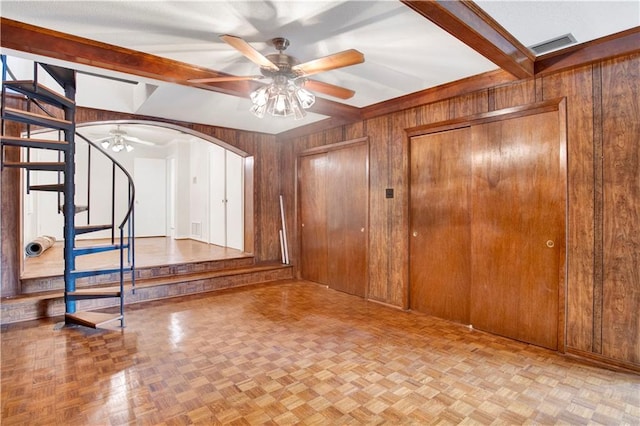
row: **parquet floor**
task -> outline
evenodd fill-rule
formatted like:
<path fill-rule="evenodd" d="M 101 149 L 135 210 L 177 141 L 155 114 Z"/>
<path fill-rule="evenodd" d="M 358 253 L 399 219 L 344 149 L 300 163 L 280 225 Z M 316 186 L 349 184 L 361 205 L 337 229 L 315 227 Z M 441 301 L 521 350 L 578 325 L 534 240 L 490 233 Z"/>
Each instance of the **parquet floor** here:
<path fill-rule="evenodd" d="M 57 327 L 59 318 L 2 326 L 1 345 L 2 425 L 69 425 L 298 424 L 321 425 L 369 424 L 417 425 L 430 424 L 640 424 L 640 376 L 597 368 L 541 349 L 416 313 L 402 312 L 303 281 L 278 283 L 134 305 L 127 308 L 128 328 L 95 330 L 78 327 Z"/>

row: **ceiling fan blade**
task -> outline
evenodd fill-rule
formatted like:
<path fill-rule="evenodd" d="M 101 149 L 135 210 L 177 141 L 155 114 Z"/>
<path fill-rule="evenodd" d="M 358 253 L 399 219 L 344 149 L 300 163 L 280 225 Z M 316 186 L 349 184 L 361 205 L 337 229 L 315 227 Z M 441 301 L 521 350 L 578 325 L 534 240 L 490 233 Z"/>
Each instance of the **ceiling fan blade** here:
<path fill-rule="evenodd" d="M 302 73 L 305 76 L 311 75 L 326 71 L 357 64 L 364 62 L 364 55 L 360 52 L 354 49 L 350 49 L 341 52 L 306 62 L 292 67 L 293 71 Z"/>
<path fill-rule="evenodd" d="M 319 92 L 324 94 L 342 99 L 348 99 L 354 96 L 355 91 L 338 86 L 323 82 L 315 80 L 306 80 L 304 87 L 309 90 L 313 92 Z"/>
<path fill-rule="evenodd" d="M 242 38 L 226 34 L 219 37 L 228 44 L 233 47 L 253 62 L 260 66 L 276 71 L 279 69 L 276 65 L 255 49 L 244 40 Z"/>
<path fill-rule="evenodd" d="M 194 83 L 207 83 L 220 82 L 235 81 L 258 80 L 265 77 L 261 75 L 254 75 L 252 76 L 228 76 L 209 78 L 195 79 L 191 79 L 187 82 Z"/>
<path fill-rule="evenodd" d="M 130 136 L 123 136 L 124 139 L 130 142 L 136 143 L 149 146 L 155 146 L 156 144 L 152 142 L 142 140 L 136 137 Z"/>

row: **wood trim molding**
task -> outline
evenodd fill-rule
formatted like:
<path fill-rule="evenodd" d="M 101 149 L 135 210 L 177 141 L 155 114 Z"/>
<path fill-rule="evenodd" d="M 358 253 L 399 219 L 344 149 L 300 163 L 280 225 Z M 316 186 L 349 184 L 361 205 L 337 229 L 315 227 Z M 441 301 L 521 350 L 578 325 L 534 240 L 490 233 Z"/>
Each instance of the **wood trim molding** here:
<path fill-rule="evenodd" d="M 513 76 L 505 71 L 498 69 L 437 86 L 432 88 L 410 94 L 382 102 L 363 108 L 362 119 L 369 119 L 406 109 L 415 107 L 470 93 L 508 83 L 518 80 Z"/>
<path fill-rule="evenodd" d="M 612 35 L 544 55 L 536 59 L 535 64 L 535 75 L 544 75 L 577 67 L 600 61 L 607 58 L 611 58 L 624 55 L 640 53 L 640 26 L 639 26 Z"/>
<path fill-rule="evenodd" d="M 404 4 L 443 29 L 506 71 L 519 78 L 525 78 L 532 77 L 534 73 L 534 54 L 473 2 L 467 1 L 435 1 L 413 0 L 400 0 Z"/>
<path fill-rule="evenodd" d="M 336 143 L 329 144 L 307 149 L 299 153 L 298 156 L 299 157 L 332 151 L 344 148 L 351 145 L 364 144 L 368 143 L 369 138 L 366 136 L 364 137 L 358 138 L 344 141 Z"/>
<path fill-rule="evenodd" d="M 521 105 L 508 108 L 481 113 L 438 122 L 406 129 L 406 133 L 409 138 L 437 132 L 446 131 L 478 124 L 519 117 L 546 112 L 557 111 L 563 107 L 565 98 L 557 98 L 531 104 Z"/>

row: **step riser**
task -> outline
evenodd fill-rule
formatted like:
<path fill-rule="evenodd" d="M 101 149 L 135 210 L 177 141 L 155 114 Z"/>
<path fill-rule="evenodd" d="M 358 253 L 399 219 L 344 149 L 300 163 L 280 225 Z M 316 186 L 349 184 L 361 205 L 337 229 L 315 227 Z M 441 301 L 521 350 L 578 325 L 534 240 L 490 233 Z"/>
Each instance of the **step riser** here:
<path fill-rule="evenodd" d="M 46 149 L 60 151 L 64 151 L 70 146 L 66 143 L 55 142 L 40 140 L 32 140 L 24 138 L 12 139 L 2 137 L 1 141 L 3 145 L 14 146 L 29 148 L 42 149 Z"/>
<path fill-rule="evenodd" d="M 4 167 L 11 168 L 21 168 L 30 170 L 35 171 L 57 171 L 61 172 L 65 170 L 65 166 L 63 163 L 59 164 L 49 164 L 27 163 L 5 163 Z"/>
<path fill-rule="evenodd" d="M 74 128 L 74 124 L 63 120 L 59 121 L 50 119 L 45 116 L 41 116 L 32 114 L 30 115 L 18 110 L 11 110 L 7 108 L 3 117 L 6 120 L 14 121 L 32 125 L 40 126 L 60 130 L 72 131 Z"/>
<path fill-rule="evenodd" d="M 185 264 L 169 265 L 165 265 L 153 267 L 136 267 L 135 274 L 136 280 L 152 278 L 169 277 L 192 273 L 220 271 L 227 269 L 246 267 L 252 266 L 254 262 L 252 257 L 243 258 L 191 263 Z M 64 290 L 64 281 L 62 275 L 53 277 L 31 278 L 21 280 L 21 294 L 32 294 L 40 292 L 60 290 Z M 118 283 L 120 279 L 119 274 L 110 274 L 108 275 L 100 275 L 78 280 L 78 287 L 85 285 L 113 284 Z M 130 273 L 125 274 L 125 282 L 130 281 Z"/>
<path fill-rule="evenodd" d="M 33 81 L 22 81 L 8 81 L 4 83 L 7 88 L 20 93 L 28 97 L 42 101 L 60 108 L 67 107 L 72 108 L 75 104 L 73 101 L 60 94 L 41 85 L 36 86 L 34 91 Z"/>
<path fill-rule="evenodd" d="M 251 272 L 232 276 L 221 276 L 182 283 L 178 282 L 149 287 L 137 288 L 135 295 L 128 292 L 125 298 L 125 305 L 182 296 L 251 285 L 293 279 L 293 268 L 288 267 L 264 271 Z M 1 323 L 6 324 L 54 316 L 63 315 L 65 310 L 64 301 L 62 297 L 60 298 L 26 302 L 4 303 L 0 306 Z M 77 302 L 77 311 L 84 311 L 119 306 L 118 299 L 104 299 L 82 300 Z"/>
<path fill-rule="evenodd" d="M 36 191 L 55 192 L 61 192 L 65 191 L 63 185 L 57 185 L 53 184 L 55 185 L 38 185 L 30 186 L 29 189 L 31 191 Z"/>

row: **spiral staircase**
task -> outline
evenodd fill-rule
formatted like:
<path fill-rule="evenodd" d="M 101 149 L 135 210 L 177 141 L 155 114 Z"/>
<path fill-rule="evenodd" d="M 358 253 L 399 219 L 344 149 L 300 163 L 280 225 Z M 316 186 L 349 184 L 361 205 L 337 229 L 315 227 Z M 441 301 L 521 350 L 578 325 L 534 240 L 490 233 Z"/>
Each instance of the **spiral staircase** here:
<path fill-rule="evenodd" d="M 33 80 L 16 80 L 7 66 L 6 57 L 2 56 L 2 84 L 1 115 L 2 122 L 1 147 L 1 164 L 3 168 L 18 168 L 24 170 L 23 180 L 26 184 L 26 191 L 46 191 L 58 194 L 59 212 L 54 212 L 64 216 L 64 289 L 65 323 L 96 328 L 114 321 L 120 321 L 121 328 L 125 326 L 124 315 L 125 293 L 135 291 L 134 224 L 134 210 L 135 189 L 131 175 L 112 157 L 87 138 L 76 132 L 75 109 L 76 74 L 74 70 L 34 62 Z M 96 152 L 110 159 L 112 166 L 112 201 L 117 191 L 127 192 L 127 210 L 116 219 L 116 209 L 112 208 L 111 222 L 98 224 L 93 223 L 79 224 L 78 215 L 84 213 L 89 223 L 91 205 L 76 205 L 76 144 L 80 141 L 88 144 L 88 153 Z M 76 258 L 108 251 L 119 251 L 119 265 L 111 268 L 91 269 L 77 269 Z M 77 310 L 84 300 L 105 298 L 119 299 L 119 313 L 110 313 Z M 111 231 L 110 241 L 99 245 L 77 245 L 78 236 L 101 231 Z M 106 287 L 91 285 L 90 278 L 105 274 L 119 274 L 119 285 Z M 32 184 L 32 173 L 55 173 L 57 184 Z M 46 87 L 38 81 L 38 76 L 45 72 L 62 88 L 63 94 Z M 50 162 L 37 161 L 36 150 L 57 151 L 58 161 Z M 20 136 L 4 134 L 7 122 L 18 122 L 23 130 Z M 31 137 L 46 129 L 58 132 L 58 140 L 53 140 Z M 8 161 L 6 149 L 17 149 L 21 150 L 20 161 Z M 8 97 L 18 97 L 23 108 L 9 107 Z M 116 174 L 118 170 L 126 176 L 124 187 L 117 187 Z M 127 285 L 125 290 L 125 277 L 128 273 Z M 85 186 L 91 190 L 91 185 L 88 181 Z"/>

